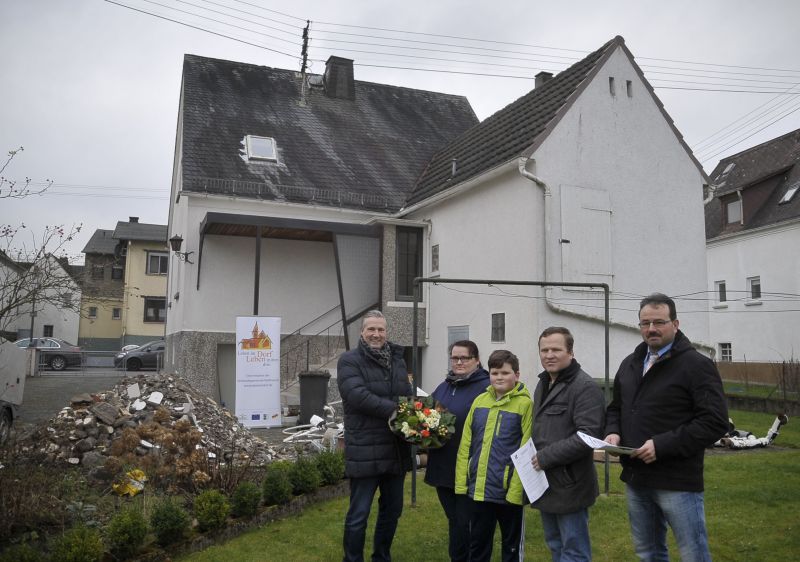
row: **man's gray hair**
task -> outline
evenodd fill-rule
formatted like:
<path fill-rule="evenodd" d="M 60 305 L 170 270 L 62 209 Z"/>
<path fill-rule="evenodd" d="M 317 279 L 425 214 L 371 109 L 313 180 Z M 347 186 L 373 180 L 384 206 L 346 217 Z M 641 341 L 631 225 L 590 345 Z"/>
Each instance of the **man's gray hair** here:
<path fill-rule="evenodd" d="M 380 310 L 369 310 L 362 318 L 362 322 L 361 327 L 363 330 L 366 320 L 369 318 L 380 318 L 385 320 L 385 316 L 383 314 Z"/>

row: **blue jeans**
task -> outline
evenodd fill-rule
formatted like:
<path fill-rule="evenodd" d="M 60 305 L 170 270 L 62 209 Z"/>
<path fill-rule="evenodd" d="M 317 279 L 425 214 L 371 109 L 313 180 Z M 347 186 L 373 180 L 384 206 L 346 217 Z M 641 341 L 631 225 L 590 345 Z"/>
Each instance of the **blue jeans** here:
<path fill-rule="evenodd" d="M 454 489 L 438 486 L 436 488 L 439 500 L 448 519 L 449 537 L 449 544 L 448 551 L 451 562 L 469 562 L 470 522 L 472 507 L 472 500 L 468 495 L 455 494 Z"/>
<path fill-rule="evenodd" d="M 592 557 L 588 521 L 588 509 L 583 509 L 576 512 L 564 514 L 560 514 L 541 512 L 542 523 L 545 541 L 551 552 L 553 562 L 591 561 Z"/>
<path fill-rule="evenodd" d="M 350 502 L 345 520 L 343 541 L 344 553 L 343 562 L 363 562 L 366 528 L 375 492 L 379 489 L 378 514 L 374 532 L 372 562 L 391 562 L 390 550 L 403 505 L 403 487 L 405 475 L 386 475 L 375 477 L 350 479 Z"/>
<path fill-rule="evenodd" d="M 634 486 L 629 484 L 625 487 L 632 535 L 635 551 L 640 560 L 650 562 L 669 562 L 666 538 L 667 523 L 671 527 L 676 540 L 682 562 L 711 562 L 705 523 L 704 506 L 704 497 L 702 492 L 688 492 L 654 489 Z"/>

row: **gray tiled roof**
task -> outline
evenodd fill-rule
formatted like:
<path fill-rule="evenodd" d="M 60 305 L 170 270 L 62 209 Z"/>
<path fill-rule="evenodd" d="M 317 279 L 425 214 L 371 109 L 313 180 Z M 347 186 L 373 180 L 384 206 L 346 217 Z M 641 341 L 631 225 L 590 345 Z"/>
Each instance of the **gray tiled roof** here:
<path fill-rule="evenodd" d="M 706 238 L 711 239 L 730 232 L 754 229 L 786 221 L 800 218 L 800 192 L 789 203 L 778 204 L 788 189 L 800 185 L 800 129 L 794 131 L 721 160 L 709 176 L 716 187 L 713 200 L 705 206 Z M 720 198 L 732 193 L 741 189 L 747 205 L 757 205 L 756 209 L 746 208 L 746 219 L 743 225 L 723 225 L 724 215 Z"/>
<path fill-rule="evenodd" d="M 114 254 L 117 245 L 120 241 L 113 237 L 114 231 L 106 229 L 97 229 L 92 236 L 83 249 L 81 253 L 108 254 Z"/>
<path fill-rule="evenodd" d="M 611 53 L 616 45 L 624 43 L 621 37 L 616 37 L 591 54 L 494 114 L 473 128 L 446 147 L 433 158 L 420 178 L 407 204 L 413 204 L 494 167 L 518 157 L 533 145 L 540 143 L 552 127 L 547 127 L 561 112 L 567 102 L 606 54 Z M 453 157 L 456 159 L 457 173 L 451 177 Z"/>
<path fill-rule="evenodd" d="M 167 225 L 162 225 L 119 221 L 113 233 L 113 238 L 120 240 L 154 241 L 163 242 L 167 242 Z"/>
<path fill-rule="evenodd" d="M 319 86 L 308 86 L 306 104 L 301 104 L 301 78 L 298 72 L 189 55 L 184 58 L 183 80 L 182 189 L 188 191 L 212 191 L 245 196 L 390 211 L 399 209 L 412 189 L 417 178 L 433 154 L 478 121 L 465 97 L 386 85 L 355 81 L 355 100 L 329 98 Z M 243 140 L 247 134 L 275 138 L 279 162 L 252 162 L 243 157 Z"/>

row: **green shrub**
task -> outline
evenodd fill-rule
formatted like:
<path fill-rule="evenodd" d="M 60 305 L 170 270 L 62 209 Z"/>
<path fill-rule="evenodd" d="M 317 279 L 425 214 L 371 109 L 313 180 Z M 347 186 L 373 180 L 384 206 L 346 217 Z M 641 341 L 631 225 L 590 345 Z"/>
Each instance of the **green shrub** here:
<path fill-rule="evenodd" d="M 98 562 L 102 558 L 104 551 L 104 547 L 99 533 L 96 529 L 87 527 L 83 525 L 78 525 L 65 532 L 62 536 L 55 540 L 53 545 L 51 558 L 60 562 Z"/>
<path fill-rule="evenodd" d="M 232 510 L 233 515 L 237 517 L 252 517 L 257 513 L 258 507 L 261 500 L 261 492 L 256 484 L 249 482 L 241 482 L 234 491 L 231 498 Z"/>
<path fill-rule="evenodd" d="M 179 541 L 184 537 L 189 527 L 190 522 L 189 517 L 185 510 L 173 500 L 168 498 L 162 501 L 155 506 L 151 515 L 150 521 L 150 525 L 156 537 L 158 543 L 163 546 Z"/>
<path fill-rule="evenodd" d="M 274 505 L 287 503 L 292 498 L 292 485 L 288 475 L 292 465 L 289 461 L 276 461 L 269 464 L 262 486 L 263 497 L 265 505 Z"/>
<path fill-rule="evenodd" d="M 28 544 L 19 544 L 21 545 L 16 545 L 0 553 L 0 562 L 42 562 L 45 560 L 45 556 L 40 552 Z"/>
<path fill-rule="evenodd" d="M 293 464 L 289 474 L 289 478 L 292 484 L 293 494 L 298 495 L 312 492 L 319 488 L 321 481 L 321 477 L 320 472 L 313 460 L 306 458 L 300 458 Z"/>
<path fill-rule="evenodd" d="M 222 493 L 217 490 L 206 490 L 197 496 L 194 501 L 194 513 L 201 531 L 205 531 L 217 529 L 224 527 L 230 510 L 230 504 Z"/>
<path fill-rule="evenodd" d="M 344 478 L 345 470 L 345 464 L 343 452 L 339 451 L 322 451 L 316 458 L 316 464 L 321 476 L 323 485 L 333 485 Z"/>
<path fill-rule="evenodd" d="M 145 518 L 139 509 L 130 508 L 119 512 L 112 517 L 106 530 L 106 536 L 108 544 L 113 554 L 118 558 L 125 559 L 136 553 L 143 543 L 148 531 L 148 527 Z"/>

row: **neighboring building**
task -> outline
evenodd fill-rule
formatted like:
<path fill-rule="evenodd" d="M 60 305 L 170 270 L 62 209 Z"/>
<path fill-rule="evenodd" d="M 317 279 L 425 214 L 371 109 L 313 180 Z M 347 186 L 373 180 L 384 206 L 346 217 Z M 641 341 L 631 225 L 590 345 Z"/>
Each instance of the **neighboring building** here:
<path fill-rule="evenodd" d="M 124 258 L 124 287 L 122 303 L 122 328 L 120 345 L 141 344 L 163 337 L 165 332 L 167 272 L 169 257 L 167 245 L 167 227 L 163 225 L 139 223 L 137 217 L 130 217 L 128 222 L 118 222 L 112 236 L 119 244 L 118 254 Z"/>
<path fill-rule="evenodd" d="M 57 258 L 49 254 L 44 255 L 32 262 L 15 261 L 0 251 L 0 332 L 11 339 L 18 339 L 29 337 L 32 333 L 34 337 L 53 337 L 65 340 L 73 344 L 77 341 L 79 321 L 79 305 L 81 298 L 81 288 L 76 279 L 80 277 L 80 267 L 70 266 L 66 258 Z"/>
<path fill-rule="evenodd" d="M 124 290 L 125 274 L 125 256 L 120 255 L 119 241 L 113 237 L 114 230 L 97 229 L 82 251 L 86 255 L 82 281 L 83 293 L 78 341 L 78 345 L 89 351 L 119 350 L 121 346 L 121 337 L 123 333 Z"/>
<path fill-rule="evenodd" d="M 411 346 L 413 278 L 422 277 L 606 283 L 611 286 L 611 368 L 641 340 L 636 324 L 638 298 L 657 289 L 673 295 L 693 294 L 706 288 L 702 201 L 706 177 L 619 36 L 557 76 L 540 73 L 535 90 L 479 124 L 465 98 L 353 80 L 352 60 L 330 57 L 324 76 L 303 77 L 300 73 L 186 55 L 184 65 L 169 221 L 169 237 L 181 237 L 189 262 L 171 258 L 166 366 L 191 378 L 200 389 L 217 396 L 233 379 L 235 316 L 244 315 L 281 316 L 283 333 L 316 337 L 338 319 L 348 327 L 348 346 L 357 343 L 358 321 L 365 310 L 377 306 L 389 317 L 391 340 Z M 579 359 L 593 376 L 603 376 L 603 296 L 598 291 L 426 285 L 419 325 L 423 386 L 430 390 L 444 376 L 447 342 L 467 337 L 477 341 L 485 357 L 498 346 L 514 350 L 522 360 L 525 381 L 531 382 L 539 369 L 535 337 L 550 324 L 567 325 L 576 335 Z M 694 341 L 708 341 L 707 317 L 693 315 L 686 320 L 687 333 Z"/>
<path fill-rule="evenodd" d="M 755 362 L 775 362 L 800 359 L 800 342 L 795 331 L 800 324 L 800 308 L 796 305 L 800 290 L 800 165 L 800 129 L 792 132 L 721 160 L 710 176 L 713 190 L 705 206 L 709 293 L 711 297 L 710 330 L 718 361 Z"/>

